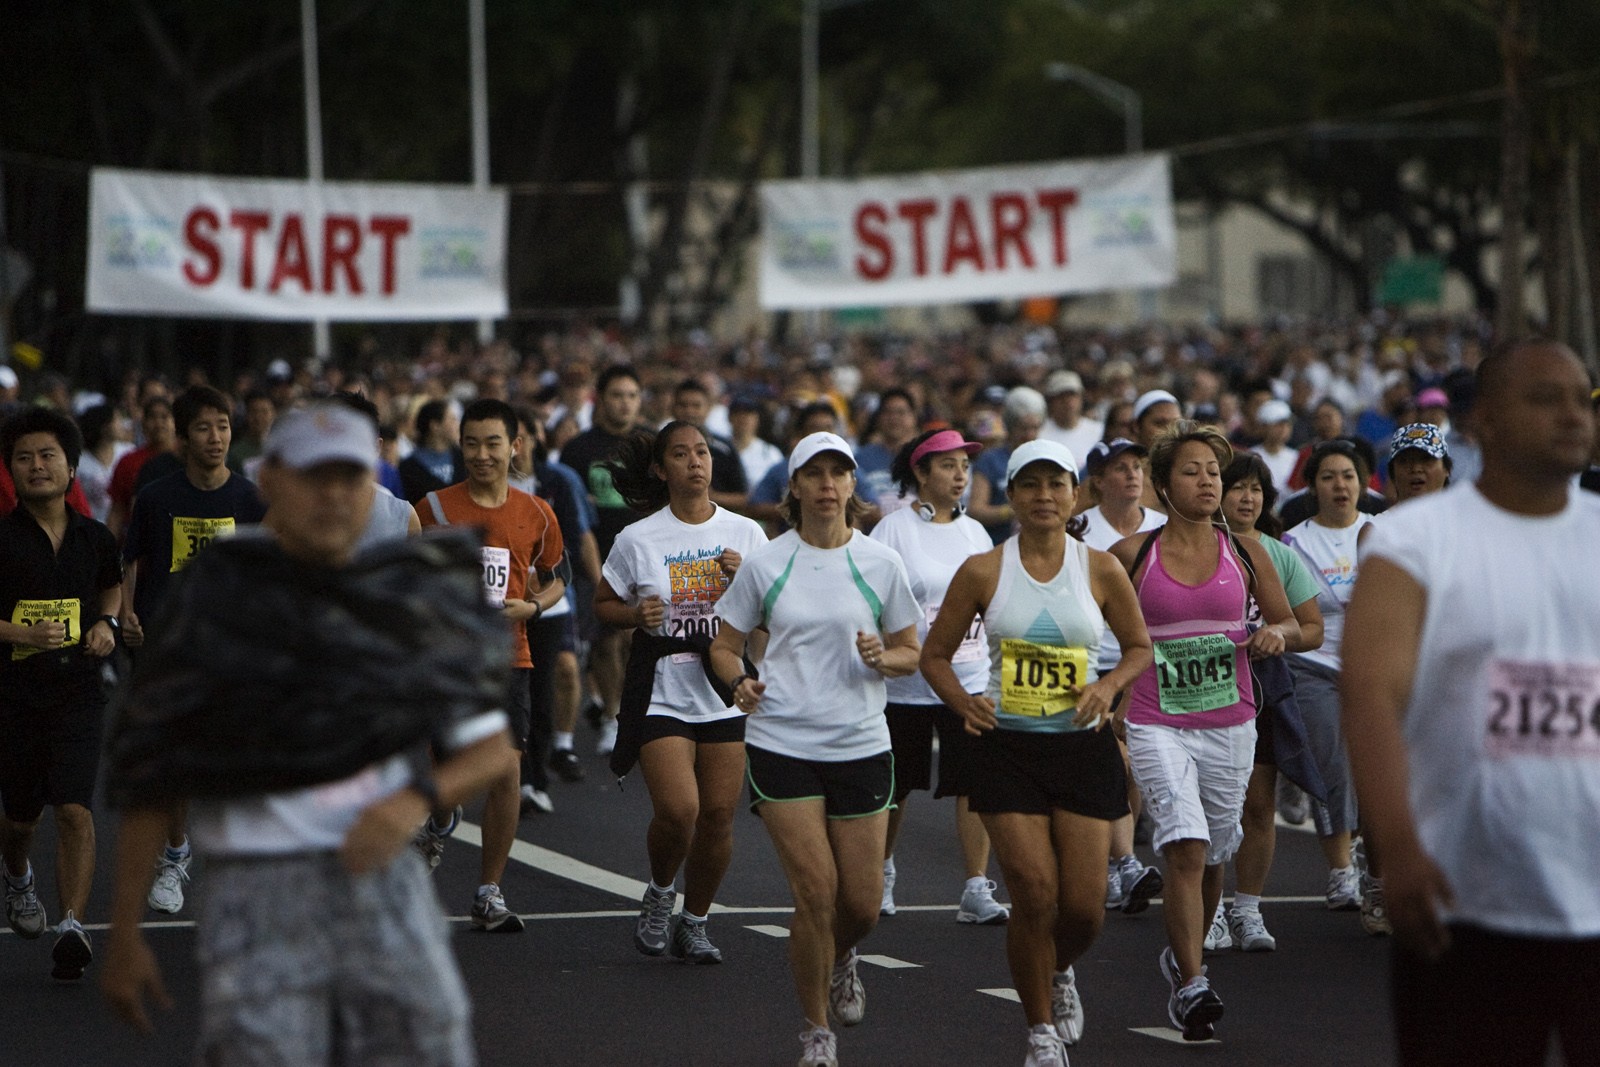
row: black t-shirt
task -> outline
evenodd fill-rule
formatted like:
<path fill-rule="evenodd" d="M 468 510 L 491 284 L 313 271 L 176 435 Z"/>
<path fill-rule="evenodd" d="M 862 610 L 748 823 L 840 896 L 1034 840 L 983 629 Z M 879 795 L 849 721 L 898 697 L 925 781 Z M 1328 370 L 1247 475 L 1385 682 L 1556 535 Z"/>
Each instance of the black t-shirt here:
<path fill-rule="evenodd" d="M 141 491 L 152 482 L 183 470 L 184 462 L 176 453 L 162 452 L 150 457 L 140 468 L 135 481 L 135 493 Z"/>
<path fill-rule="evenodd" d="M 67 640 L 61 648 L 49 651 L 0 642 L 0 700 L 27 702 L 59 699 L 71 687 L 97 685 L 101 660 L 83 652 L 82 635 L 100 619 L 101 593 L 120 584 L 123 575 L 114 537 L 106 526 L 68 509 L 68 522 L 59 552 L 52 546 L 49 535 L 26 508 L 20 507 L 0 519 L 0 613 L 6 621 L 27 626 L 38 620 L 66 622 Z"/>
<path fill-rule="evenodd" d="M 1580 488 L 1589 491 L 1600 492 L 1600 465 L 1591 465 L 1580 477 Z"/>
<path fill-rule="evenodd" d="M 717 493 L 747 494 L 750 489 L 742 461 L 728 439 L 708 433 L 707 436 L 713 459 L 711 489 Z"/>
<path fill-rule="evenodd" d="M 612 483 L 610 472 L 600 465 L 604 461 L 616 458 L 627 437 L 610 433 L 597 426 L 572 438 L 560 452 L 560 462 L 575 471 L 586 486 L 599 514 L 595 532 L 601 558 L 607 557 L 619 531 L 641 516 L 629 508 Z"/>
<path fill-rule="evenodd" d="M 216 490 L 202 490 L 194 485 L 183 470 L 152 482 L 136 496 L 123 550 L 124 563 L 138 563 L 134 608 L 142 625 L 148 626 L 159 608 L 173 573 L 180 570 L 215 537 L 233 532 L 237 527 L 262 521 L 266 508 L 253 481 L 234 473 Z"/>

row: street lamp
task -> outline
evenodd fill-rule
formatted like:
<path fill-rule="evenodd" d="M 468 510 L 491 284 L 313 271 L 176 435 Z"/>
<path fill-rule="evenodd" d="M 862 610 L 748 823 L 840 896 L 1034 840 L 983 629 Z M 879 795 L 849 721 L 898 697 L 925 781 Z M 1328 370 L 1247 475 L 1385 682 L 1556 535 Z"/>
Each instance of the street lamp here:
<path fill-rule="evenodd" d="M 861 3 L 865 0 L 803 0 L 801 31 L 801 178 L 814 179 L 820 175 L 819 70 L 819 53 L 820 19 L 822 13 Z"/>
<path fill-rule="evenodd" d="M 1044 68 L 1045 75 L 1049 80 L 1074 82 L 1098 96 L 1123 112 L 1125 125 L 1125 153 L 1134 154 L 1142 151 L 1142 99 L 1139 93 L 1128 86 L 1075 64 L 1060 61 L 1047 63 Z"/>

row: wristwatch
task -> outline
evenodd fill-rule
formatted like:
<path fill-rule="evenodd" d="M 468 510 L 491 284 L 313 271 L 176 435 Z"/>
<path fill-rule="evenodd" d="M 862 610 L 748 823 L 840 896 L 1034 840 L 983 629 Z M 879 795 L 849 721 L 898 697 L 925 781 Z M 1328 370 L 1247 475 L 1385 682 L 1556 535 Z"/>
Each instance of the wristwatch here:
<path fill-rule="evenodd" d="M 108 614 L 104 614 L 99 617 L 98 621 L 104 621 L 115 632 L 120 630 L 120 622 L 116 616 Z"/>

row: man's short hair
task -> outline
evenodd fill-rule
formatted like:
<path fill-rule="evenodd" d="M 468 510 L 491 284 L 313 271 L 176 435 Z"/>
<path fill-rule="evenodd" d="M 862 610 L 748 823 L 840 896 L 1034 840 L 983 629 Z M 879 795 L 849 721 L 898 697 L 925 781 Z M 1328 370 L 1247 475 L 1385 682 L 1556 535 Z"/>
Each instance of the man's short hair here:
<path fill-rule="evenodd" d="M 173 400 L 172 409 L 176 431 L 180 437 L 187 437 L 190 426 L 199 419 L 203 410 L 210 409 L 221 412 L 231 419 L 233 414 L 233 404 L 229 397 L 213 387 L 206 385 L 194 385 L 187 388 Z"/>
<path fill-rule="evenodd" d="M 443 421 L 447 414 L 449 401 L 436 399 L 425 402 L 418 410 L 415 418 L 417 438 L 420 442 L 426 439 L 434 426 Z"/>
<path fill-rule="evenodd" d="M 462 414 L 461 425 L 464 430 L 467 423 L 473 421 L 500 420 L 506 428 L 507 441 L 513 440 L 519 435 L 517 414 L 510 404 L 505 401 L 494 398 L 482 398 L 469 403 Z"/>
<path fill-rule="evenodd" d="M 624 378 L 630 379 L 637 385 L 642 386 L 642 382 L 637 372 L 631 364 L 612 364 L 604 369 L 597 378 L 595 389 L 597 394 L 603 394 L 612 382 Z"/>
<path fill-rule="evenodd" d="M 682 380 L 674 387 L 673 393 L 674 399 L 685 392 L 697 392 L 705 396 L 709 399 L 711 394 L 705 384 L 697 378 L 690 377 Z"/>
<path fill-rule="evenodd" d="M 35 405 L 30 405 L 19 410 L 0 426 L 0 452 L 9 471 L 16 446 L 22 437 L 32 434 L 48 433 L 54 436 L 66 457 L 69 468 L 76 470 L 81 456 L 83 439 L 75 422 L 64 414 L 53 409 Z"/>

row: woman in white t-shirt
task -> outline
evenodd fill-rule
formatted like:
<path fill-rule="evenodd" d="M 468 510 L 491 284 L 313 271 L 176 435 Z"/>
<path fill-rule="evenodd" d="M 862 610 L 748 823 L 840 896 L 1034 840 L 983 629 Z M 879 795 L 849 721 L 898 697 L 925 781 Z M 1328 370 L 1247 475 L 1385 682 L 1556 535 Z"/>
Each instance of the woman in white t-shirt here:
<path fill-rule="evenodd" d="M 882 865 L 894 780 L 884 678 L 913 674 L 921 651 L 916 628 L 921 615 L 899 554 L 850 527 L 866 506 L 855 496 L 855 461 L 849 445 L 835 433 L 819 432 L 800 439 L 788 459 L 789 484 L 782 511 L 791 530 L 749 555 L 715 609 L 722 622 L 713 646 L 713 667 L 733 691 L 737 706 L 748 714 L 746 756 L 752 808 L 763 819 L 787 876 L 796 906 L 790 930 L 790 966 L 807 1027 L 801 1034 L 804 1067 L 836 1064 L 838 1045 L 827 1023 L 830 1012 L 842 1025 L 855 1025 L 865 1016 L 865 992 L 858 975 L 856 946 L 876 924 L 882 892 Z M 747 636 L 764 626 L 770 636 L 759 680 L 744 674 L 743 657 Z"/>
<path fill-rule="evenodd" d="M 967 875 L 957 914 L 957 922 L 984 925 L 1005 924 L 1010 912 L 993 898 L 995 883 L 987 878 L 990 844 L 981 822 L 969 809 L 971 739 L 960 716 L 945 706 L 919 674 L 887 681 L 888 703 L 886 710 L 895 761 L 895 806 L 889 814 L 881 914 L 894 915 L 894 847 L 911 790 L 930 790 L 934 734 L 939 737 L 939 775 L 934 797 L 957 797 L 956 826 Z M 969 483 L 970 457 L 982 449 L 981 443 L 967 442 L 957 430 L 926 431 L 905 444 L 891 462 L 890 472 L 897 483 L 902 503 L 879 522 L 870 536 L 899 552 L 923 614 L 918 636 L 925 636 L 956 570 L 970 556 L 990 550 L 993 544 L 981 525 L 966 515 L 959 502 Z M 981 693 L 987 683 L 989 659 L 982 621 L 975 619 L 955 656 L 955 670 L 968 693 Z"/>
<path fill-rule="evenodd" d="M 1340 721 L 1338 681 L 1345 608 L 1357 578 L 1359 532 L 1373 520 L 1355 506 L 1371 475 L 1365 455 L 1348 440 L 1338 438 L 1318 444 L 1306 462 L 1305 474 L 1318 508 L 1311 518 L 1289 530 L 1284 540 L 1302 554 L 1319 586 L 1317 603 L 1324 620 L 1324 641 L 1319 649 L 1287 656 L 1295 682 L 1295 695 L 1327 793 L 1327 803 L 1313 801 L 1312 809 L 1319 840 L 1330 871 L 1325 896 L 1329 910 L 1357 910 L 1361 905 L 1360 879 L 1352 859 L 1351 842 L 1357 823 L 1356 801 Z"/>
<path fill-rule="evenodd" d="M 724 705 L 706 678 L 700 654 L 689 650 L 657 659 L 638 756 L 654 811 L 646 841 L 652 874 L 635 928 L 635 947 L 649 956 L 667 951 L 691 964 L 721 963 L 721 953 L 706 937 L 706 919 L 732 854 L 732 825 L 744 762 L 744 715 Z M 714 638 L 719 625 L 713 608 L 744 559 L 767 540 L 756 522 L 715 505 L 709 497 L 713 456 L 703 429 L 675 420 L 654 435 L 643 431 L 630 438 L 611 467 L 613 483 L 632 509 L 650 513 L 622 530 L 606 560 L 595 597 L 595 613 L 600 622 L 619 628 L 637 627 L 653 636 Z M 685 901 L 678 924 L 668 933 L 679 867 L 684 870 Z"/>

